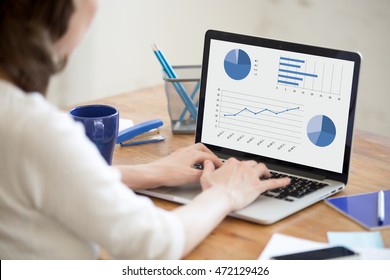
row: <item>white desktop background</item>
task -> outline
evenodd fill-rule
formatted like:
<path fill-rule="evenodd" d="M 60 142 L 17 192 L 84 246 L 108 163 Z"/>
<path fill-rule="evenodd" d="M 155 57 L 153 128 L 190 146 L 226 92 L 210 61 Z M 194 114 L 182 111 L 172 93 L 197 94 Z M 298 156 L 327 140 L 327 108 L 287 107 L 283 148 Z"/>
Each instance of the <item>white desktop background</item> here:
<path fill-rule="evenodd" d="M 273 38 L 301 43 L 361 52 L 363 59 L 358 96 L 356 127 L 362 129 L 390 136 L 390 91 L 387 85 L 390 61 L 390 38 L 388 34 L 390 27 L 390 1 L 386 0 L 293 0 L 245 0 L 241 1 L 223 0 L 101 0 L 98 13 L 86 37 L 71 58 L 65 71 L 57 76 L 51 83 L 48 96 L 50 101 L 62 108 L 75 104 L 146 87 L 162 84 L 161 69 L 151 49 L 151 44 L 156 43 L 173 65 L 201 64 L 204 34 L 207 29 L 215 29 L 257 36 Z"/>

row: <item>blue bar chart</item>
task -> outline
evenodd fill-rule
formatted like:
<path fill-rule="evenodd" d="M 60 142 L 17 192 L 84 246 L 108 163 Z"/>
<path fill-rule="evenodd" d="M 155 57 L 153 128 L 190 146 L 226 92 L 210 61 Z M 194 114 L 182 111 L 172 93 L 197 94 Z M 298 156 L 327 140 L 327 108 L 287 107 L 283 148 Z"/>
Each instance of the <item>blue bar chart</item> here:
<path fill-rule="evenodd" d="M 318 78 L 318 75 L 310 73 L 303 72 L 301 69 L 305 66 L 305 60 L 289 58 L 287 57 L 280 57 L 279 65 L 278 82 L 278 83 L 295 86 L 302 86 L 303 80 L 304 82 L 304 77 L 307 77 Z"/>
<path fill-rule="evenodd" d="M 312 91 L 337 95 L 340 95 L 342 82 L 343 70 L 343 65 L 337 65 L 324 61 L 318 61 L 308 58 L 302 59 L 285 56 L 279 56 L 279 64 L 277 78 L 277 84 L 282 86 L 293 87 Z"/>

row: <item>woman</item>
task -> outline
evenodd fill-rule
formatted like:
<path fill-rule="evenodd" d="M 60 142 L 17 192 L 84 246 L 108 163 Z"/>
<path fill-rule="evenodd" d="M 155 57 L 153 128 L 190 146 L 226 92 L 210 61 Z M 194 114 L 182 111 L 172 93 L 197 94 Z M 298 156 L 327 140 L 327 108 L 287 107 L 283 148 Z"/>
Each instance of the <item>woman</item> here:
<path fill-rule="evenodd" d="M 279 187 L 289 183 L 288 179 L 259 181 L 259 178 L 271 176 L 268 169 L 262 164 L 251 161 L 227 160 L 224 164 L 203 145 L 197 144 L 177 151 L 167 157 L 145 165 L 111 167 L 106 164 L 95 147 L 86 137 L 81 126 L 47 102 L 43 97 L 51 76 L 64 67 L 67 58 L 84 35 L 95 13 L 96 2 L 92 0 L 42 0 L 38 1 L 0 0 L 0 155 L 0 259 L 96 259 L 101 245 L 115 258 L 182 258 L 198 244 L 231 212 L 242 208 L 250 203 L 261 193 L 270 188 Z M 157 208 L 149 199 L 135 195 L 133 190 L 156 187 L 162 185 L 177 185 L 201 181 L 203 192 L 189 204 L 170 211 Z M 204 171 L 191 168 L 195 163 L 203 163 Z"/>

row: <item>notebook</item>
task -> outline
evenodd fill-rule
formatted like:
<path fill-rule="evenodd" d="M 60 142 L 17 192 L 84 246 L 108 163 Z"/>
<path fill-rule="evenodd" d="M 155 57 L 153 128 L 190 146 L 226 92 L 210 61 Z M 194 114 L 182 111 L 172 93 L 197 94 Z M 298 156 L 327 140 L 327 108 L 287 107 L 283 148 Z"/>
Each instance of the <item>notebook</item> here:
<path fill-rule="evenodd" d="M 373 192 L 355 195 L 347 196 L 342 196 L 333 198 L 329 198 L 325 200 L 326 204 L 332 207 L 338 211 L 364 227 L 370 230 L 376 230 L 390 227 L 390 190 L 385 190 L 387 191 L 383 191 L 384 197 L 384 220 L 379 222 L 378 213 L 378 192 Z"/>
<path fill-rule="evenodd" d="M 241 210 L 231 214 L 231 216 L 262 224 L 271 224 L 284 218 L 344 189 L 347 183 L 349 170 L 358 81 L 361 59 L 358 53 L 281 41 L 213 30 L 208 30 L 205 37 L 199 103 L 195 142 L 201 142 L 223 159 L 234 157 L 244 160 L 250 159 L 265 163 L 275 176 L 291 176 L 298 187 L 288 191 L 278 190 L 260 195 L 252 204 Z M 201 191 L 200 186 L 196 184 L 171 188 L 164 187 L 152 190 L 143 191 L 145 194 L 181 203 L 187 203 Z"/>

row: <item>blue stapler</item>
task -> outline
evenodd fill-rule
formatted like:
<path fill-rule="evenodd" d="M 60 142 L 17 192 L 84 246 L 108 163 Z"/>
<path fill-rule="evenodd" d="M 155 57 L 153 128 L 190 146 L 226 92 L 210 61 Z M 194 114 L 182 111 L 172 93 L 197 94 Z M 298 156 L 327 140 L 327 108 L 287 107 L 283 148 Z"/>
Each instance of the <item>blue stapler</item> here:
<path fill-rule="evenodd" d="M 156 119 L 148 121 L 133 126 L 123 130 L 118 133 L 117 141 L 116 142 L 122 146 L 130 146 L 149 143 L 157 142 L 162 141 L 165 139 L 159 132 L 159 127 L 163 125 L 163 121 L 159 119 Z"/>

